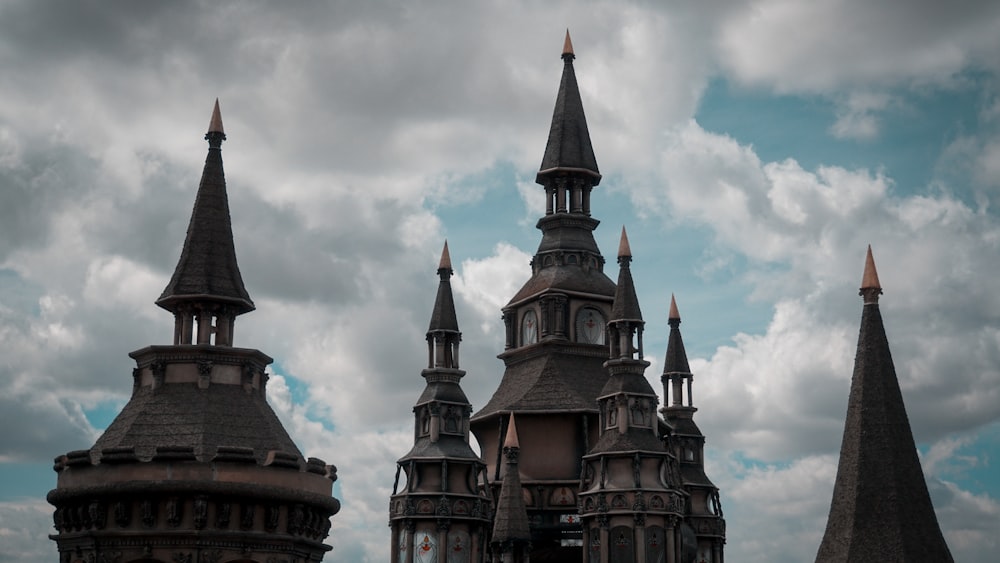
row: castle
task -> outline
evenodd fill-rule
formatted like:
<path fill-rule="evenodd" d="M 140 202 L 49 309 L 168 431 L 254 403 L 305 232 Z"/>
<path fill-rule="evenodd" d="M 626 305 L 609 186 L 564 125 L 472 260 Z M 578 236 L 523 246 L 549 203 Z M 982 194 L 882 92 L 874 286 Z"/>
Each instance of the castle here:
<path fill-rule="evenodd" d="M 439 283 L 428 329 L 425 386 L 413 407 L 413 448 L 399 459 L 389 507 L 392 563 L 652 562 L 724 563 L 725 527 L 719 492 L 703 467 L 705 437 L 694 420 L 693 380 L 680 331 L 681 317 L 673 298 L 668 313 L 669 339 L 661 380 L 663 404 L 644 376 L 643 337 L 645 325 L 632 277 L 632 253 L 624 227 L 617 252 L 617 281 L 612 281 L 592 234 L 600 222 L 591 215 L 591 192 L 601 181 L 574 72 L 574 51 L 567 32 L 562 56 L 563 70 L 545 152 L 536 180 L 545 192 L 545 214 L 536 224 L 543 234 L 527 281 L 502 309 L 505 335 L 503 379 L 487 404 L 475 411 L 461 388 L 460 333 L 450 281 L 453 270 L 446 242 L 438 266 Z M 259 350 L 234 347 L 235 318 L 254 309 L 236 262 L 221 153 L 225 133 L 217 102 L 206 134 L 209 150 L 180 260 L 157 304 L 175 316 L 174 344 L 135 351 L 132 398 L 93 447 L 56 457 L 57 487 L 51 492 L 60 562 L 286 563 L 323 560 L 331 518 L 341 507 L 331 494 L 336 468 L 298 451 L 265 399 L 269 357 Z M 827 530 L 816 561 L 951 561 L 923 481 L 878 310 L 879 283 L 869 248 L 863 281 L 864 311 L 840 465 Z M 474 434 L 482 455 L 470 444 Z"/>

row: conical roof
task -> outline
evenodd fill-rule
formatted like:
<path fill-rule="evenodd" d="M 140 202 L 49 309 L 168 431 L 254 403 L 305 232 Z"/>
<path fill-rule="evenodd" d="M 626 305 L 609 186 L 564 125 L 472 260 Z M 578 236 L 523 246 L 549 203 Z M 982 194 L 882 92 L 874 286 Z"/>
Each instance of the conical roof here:
<path fill-rule="evenodd" d="M 619 274 L 609 322 L 626 320 L 633 321 L 642 321 L 642 316 L 630 270 L 631 252 L 625 228 L 623 226 L 620 240 L 618 261 L 620 265 Z"/>
<path fill-rule="evenodd" d="M 663 374 L 678 373 L 691 373 L 679 326 L 681 322 L 680 317 L 674 296 L 672 294 L 668 318 L 670 329 L 666 354 Z"/>
<path fill-rule="evenodd" d="M 429 331 L 459 331 L 452 290 L 450 283 L 450 278 L 453 273 L 447 241 L 445 241 L 439 265 L 438 272 L 440 279 L 438 290 L 430 321 Z"/>
<path fill-rule="evenodd" d="M 827 526 L 816 560 L 823 563 L 885 561 L 904 562 L 949 562 L 953 560 L 937 521 L 920 464 L 890 352 L 878 303 L 866 297 L 863 312 L 838 469 Z M 869 251 L 865 279 L 874 274 L 874 262 Z"/>
<path fill-rule="evenodd" d="M 505 466 L 505 472 L 498 497 L 495 513 L 493 530 L 491 542 L 505 544 L 530 541 L 530 532 L 528 522 L 527 511 L 522 494 L 522 488 L 519 476 L 518 459 L 519 451 L 516 427 L 513 413 L 508 422 L 507 435 L 504 446 Z"/>
<path fill-rule="evenodd" d="M 600 176 L 589 133 L 572 61 L 575 57 L 567 29 L 562 57 L 564 61 L 564 68 L 555 106 L 548 139 L 545 151 L 538 175 L 539 179 L 546 174 L 561 171 L 571 171 L 584 172 L 599 178 Z"/>
<path fill-rule="evenodd" d="M 221 144 L 225 137 L 217 99 L 206 137 L 209 142 L 209 148 L 181 255 L 171 279 L 156 303 L 165 309 L 174 311 L 183 303 L 215 303 L 227 305 L 237 314 L 252 311 L 255 307 L 244 285 L 236 258 L 221 150 Z"/>

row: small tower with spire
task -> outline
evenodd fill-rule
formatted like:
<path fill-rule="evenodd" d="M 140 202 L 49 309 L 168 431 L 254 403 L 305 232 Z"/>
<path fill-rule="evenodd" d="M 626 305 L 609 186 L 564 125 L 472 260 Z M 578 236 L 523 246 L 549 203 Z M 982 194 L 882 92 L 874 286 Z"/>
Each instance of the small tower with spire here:
<path fill-rule="evenodd" d="M 694 406 L 692 386 L 693 379 L 679 327 L 681 319 L 674 295 L 672 295 L 668 316 L 670 331 L 661 382 L 663 386 L 664 404 L 660 411 L 673 430 L 667 439 L 668 447 L 679 461 L 680 469 L 680 482 L 690 496 L 685 515 L 686 522 L 695 533 L 697 539 L 698 563 L 720 563 L 724 562 L 725 526 L 718 489 L 705 473 L 704 452 L 705 437 L 693 419 L 693 415 L 698 409 Z"/>
<path fill-rule="evenodd" d="M 135 361 L 131 399 L 90 449 L 73 451 L 56 458 L 57 486 L 47 497 L 55 507 L 54 520 L 61 561 L 240 561 L 289 560 L 319 561 L 330 547 L 323 543 L 340 503 L 330 495 L 337 470 L 319 459 L 303 457 L 266 400 L 267 367 L 273 360 L 260 350 L 232 347 L 234 317 L 255 309 L 243 283 L 236 260 L 221 153 L 225 133 L 217 100 L 206 136 L 209 149 L 181 256 L 170 282 L 156 303 L 175 315 L 174 344 L 150 346 L 129 354 Z"/>
<path fill-rule="evenodd" d="M 632 255 L 626 232 L 623 227 L 618 255 L 619 276 L 608 328 L 608 360 L 603 364 L 609 377 L 598 397 L 599 413 L 599 439 L 583 459 L 580 487 L 580 504 L 583 527 L 585 563 L 606 563 L 622 561 L 664 561 L 670 563 L 687 562 L 693 554 L 689 529 L 685 530 L 682 520 L 688 496 L 677 481 L 677 460 L 664 447 L 660 437 L 661 424 L 656 411 L 658 398 L 643 374 L 649 362 L 644 360 L 642 338 L 644 325 L 630 270 Z"/>
<path fill-rule="evenodd" d="M 516 414 L 521 435 L 520 464 L 532 533 L 533 559 L 578 557 L 581 547 L 577 491 L 581 459 L 597 439 L 597 397 L 606 379 L 603 363 L 607 356 L 607 324 L 616 286 L 604 271 L 605 262 L 593 235 L 600 221 L 591 216 L 591 193 L 601 180 L 586 121 L 574 67 L 575 53 L 567 30 L 561 54 L 562 73 L 543 158 L 535 180 L 545 192 L 546 211 L 536 224 L 543 236 L 531 263 L 530 278 L 501 310 L 505 327 L 504 376 L 492 397 L 472 418 L 472 430 L 482 447 L 494 493 L 499 485 L 505 429 L 509 417 Z"/>
<path fill-rule="evenodd" d="M 878 303 L 882 290 L 869 245 L 860 291 L 863 301 L 861 324 L 838 468 L 826 530 L 816 558 L 817 563 L 855 563 L 876 561 L 949 563 L 953 560 L 938 523 L 920 464 L 894 367 Z"/>
<path fill-rule="evenodd" d="M 438 269 L 440 280 L 427 334 L 428 353 L 427 366 L 421 373 L 427 385 L 414 407 L 414 447 L 398 461 L 395 484 L 390 501 L 390 524 L 392 531 L 392 563 L 414 563 L 454 561 L 480 563 L 486 556 L 491 504 L 486 489 L 485 464 L 470 446 L 469 421 L 472 408 L 459 383 L 465 372 L 459 368 L 459 346 L 461 339 L 450 281 L 453 272 L 447 242 L 443 249 Z M 405 477 L 405 484 L 400 484 L 400 476 Z"/>
<path fill-rule="evenodd" d="M 531 537 L 519 470 L 519 458 L 520 448 L 514 414 L 508 420 L 503 449 L 504 465 L 501 484 L 497 498 L 491 541 L 491 554 L 495 563 L 530 563 Z"/>

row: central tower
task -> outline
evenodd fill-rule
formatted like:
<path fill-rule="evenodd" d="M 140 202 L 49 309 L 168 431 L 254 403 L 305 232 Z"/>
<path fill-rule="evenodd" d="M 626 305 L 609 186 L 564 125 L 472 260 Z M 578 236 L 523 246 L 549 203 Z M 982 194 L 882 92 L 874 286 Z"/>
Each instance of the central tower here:
<path fill-rule="evenodd" d="M 574 54 L 568 31 L 562 55 L 564 66 L 545 152 L 535 181 L 546 190 L 546 211 L 537 224 L 543 238 L 531 262 L 532 276 L 502 310 L 505 325 L 504 376 L 492 399 L 471 419 L 471 428 L 481 445 L 492 488 L 499 488 L 502 453 L 509 417 L 516 414 L 520 449 L 518 468 L 532 536 L 532 556 L 567 551 L 580 552 L 581 533 L 577 506 L 582 460 L 597 439 L 598 396 L 608 378 L 603 366 L 607 353 L 605 331 L 615 293 L 615 284 L 604 272 L 605 261 L 592 234 L 600 222 L 591 216 L 591 192 L 601 179 L 591 142 L 573 66 Z"/>

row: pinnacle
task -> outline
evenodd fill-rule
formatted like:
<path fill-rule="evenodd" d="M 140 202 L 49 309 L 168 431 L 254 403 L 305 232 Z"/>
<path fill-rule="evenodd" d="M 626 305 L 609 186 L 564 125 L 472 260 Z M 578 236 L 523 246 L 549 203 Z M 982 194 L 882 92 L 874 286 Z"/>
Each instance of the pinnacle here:
<path fill-rule="evenodd" d="M 668 320 L 680 320 L 680 317 L 675 298 L 673 294 L 671 296 L 671 300 L 668 317 Z"/>
<path fill-rule="evenodd" d="M 504 448 L 519 448 L 519 442 L 513 413 L 510 414 L 506 436 L 504 443 Z"/>
<path fill-rule="evenodd" d="M 562 55 L 564 57 L 568 56 L 572 58 L 575 56 L 569 31 L 567 28 L 565 37 L 563 50 Z"/>
<path fill-rule="evenodd" d="M 445 240 L 444 245 L 439 264 L 438 269 L 441 270 L 452 270 L 451 260 L 447 240 Z"/>
<path fill-rule="evenodd" d="M 872 245 L 868 245 L 865 267 L 861 284 L 861 289 L 881 289 L 880 283 L 874 261 L 871 246 Z"/>
<path fill-rule="evenodd" d="M 619 258 L 627 257 L 631 257 L 632 255 L 625 227 L 623 225 L 622 229 L 618 253 Z"/>
<path fill-rule="evenodd" d="M 207 133 L 220 133 L 225 134 L 224 127 L 222 121 L 218 97 L 216 99 L 213 111 Z"/>

